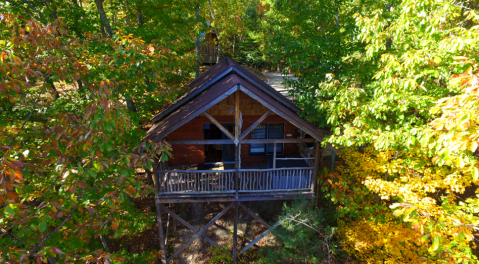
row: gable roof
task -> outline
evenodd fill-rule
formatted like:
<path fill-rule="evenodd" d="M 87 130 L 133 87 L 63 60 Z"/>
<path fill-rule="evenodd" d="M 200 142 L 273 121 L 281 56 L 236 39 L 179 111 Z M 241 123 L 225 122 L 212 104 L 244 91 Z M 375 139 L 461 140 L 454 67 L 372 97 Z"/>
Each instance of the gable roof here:
<path fill-rule="evenodd" d="M 299 111 L 299 108 L 292 102 L 262 80 L 231 59 L 227 57 L 222 60 L 193 80 L 187 85 L 190 89 L 182 96 L 176 100 L 168 107 L 156 115 L 150 120 L 152 123 L 156 123 L 187 103 L 190 100 L 194 98 L 220 80 L 231 73 L 234 73 L 255 85 L 268 94 L 289 108 L 293 111 Z"/>
<path fill-rule="evenodd" d="M 157 142 L 178 128 L 235 92 L 242 91 L 288 121 L 304 131 L 316 139 L 321 141 L 324 137 L 324 132 L 318 130 L 315 126 L 299 117 L 296 112 L 299 110 L 292 102 L 271 87 L 229 58 L 226 58 L 194 80 L 189 84 L 190 90 L 172 105 L 161 112 L 151 119 L 154 124 L 147 133 L 144 140 L 151 140 Z"/>

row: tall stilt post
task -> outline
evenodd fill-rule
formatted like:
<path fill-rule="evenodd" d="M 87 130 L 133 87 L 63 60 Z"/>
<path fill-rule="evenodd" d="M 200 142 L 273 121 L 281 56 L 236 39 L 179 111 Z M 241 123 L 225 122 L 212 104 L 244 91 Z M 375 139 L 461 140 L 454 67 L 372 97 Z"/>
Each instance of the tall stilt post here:
<path fill-rule="evenodd" d="M 234 209 L 234 224 L 233 243 L 233 263 L 235 264 L 237 260 L 237 236 L 238 216 L 239 202 L 235 202 Z"/>
<path fill-rule="evenodd" d="M 161 262 L 162 264 L 166 264 L 167 262 L 165 246 L 164 239 L 162 222 L 161 218 L 161 214 L 160 201 L 158 196 L 161 186 L 160 178 L 160 174 L 156 171 L 153 172 L 154 178 L 154 183 L 156 191 L 155 200 L 156 211 L 157 217 L 158 228 L 160 243 L 160 248 L 162 252 L 161 257 Z M 159 169 L 163 165 L 160 161 L 158 164 L 156 169 Z"/>
<path fill-rule="evenodd" d="M 239 141 L 240 131 L 240 125 L 239 92 L 239 84 L 238 89 L 235 94 L 235 165 L 236 175 L 235 179 L 236 201 L 234 205 L 234 222 L 233 245 L 233 263 L 236 264 L 237 256 L 237 236 L 238 214 L 238 209 L 239 205 L 238 201 L 239 181 L 239 173 L 240 163 L 239 165 L 240 155 Z"/>
<path fill-rule="evenodd" d="M 157 196 L 154 198 L 156 199 L 155 203 L 156 207 L 157 219 L 158 224 L 158 228 L 160 243 L 160 248 L 162 252 L 161 255 L 161 262 L 162 264 L 166 264 L 167 262 L 165 246 L 164 241 L 163 229 L 161 217 L 161 211 L 159 197 Z"/>
<path fill-rule="evenodd" d="M 234 139 L 235 145 L 235 171 L 236 169 L 235 178 L 235 183 L 236 197 L 238 196 L 239 184 L 239 161 L 240 157 L 239 148 L 240 125 L 239 100 L 239 86 L 238 89 L 235 93 L 235 136 L 234 134 L 235 141 Z"/>

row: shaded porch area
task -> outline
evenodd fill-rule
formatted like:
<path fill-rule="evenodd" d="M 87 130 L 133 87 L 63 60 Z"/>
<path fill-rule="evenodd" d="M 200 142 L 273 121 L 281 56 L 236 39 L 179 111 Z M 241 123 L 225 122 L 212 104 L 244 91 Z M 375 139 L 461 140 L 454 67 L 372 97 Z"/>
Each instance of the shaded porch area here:
<path fill-rule="evenodd" d="M 272 199 L 296 196 L 301 193 L 308 196 L 312 195 L 312 186 L 314 178 L 314 167 L 309 167 L 307 163 L 300 157 L 285 157 L 282 165 L 273 168 L 272 161 L 267 163 L 248 163 L 242 164 L 241 168 L 236 171 L 235 164 L 223 163 L 218 164 L 182 165 L 169 166 L 167 170 L 158 170 L 157 174 L 159 186 L 158 194 L 160 199 L 165 201 L 172 202 L 177 199 L 184 199 L 189 197 L 193 197 L 199 201 L 204 200 L 218 199 L 224 201 L 237 199 L 240 200 L 253 200 L 261 196 Z M 277 157 L 277 159 L 282 159 L 283 157 Z"/>

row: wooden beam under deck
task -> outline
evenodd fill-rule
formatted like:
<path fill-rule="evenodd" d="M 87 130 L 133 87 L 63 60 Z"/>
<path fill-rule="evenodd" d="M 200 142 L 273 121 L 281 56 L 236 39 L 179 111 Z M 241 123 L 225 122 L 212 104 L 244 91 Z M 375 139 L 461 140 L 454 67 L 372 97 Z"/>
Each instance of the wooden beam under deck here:
<path fill-rule="evenodd" d="M 231 195 L 212 195 L 214 194 L 206 195 L 208 194 L 203 195 L 175 196 L 159 196 L 160 203 L 187 203 L 210 202 L 233 202 L 237 201 L 241 202 L 250 201 L 258 201 L 281 200 L 293 200 L 300 197 L 306 199 L 312 199 L 314 193 L 308 192 L 297 192 L 293 193 L 289 192 L 282 193 L 278 192 L 273 195 L 251 194 L 247 195 L 245 194 L 241 194 L 237 197 L 233 192 Z"/>

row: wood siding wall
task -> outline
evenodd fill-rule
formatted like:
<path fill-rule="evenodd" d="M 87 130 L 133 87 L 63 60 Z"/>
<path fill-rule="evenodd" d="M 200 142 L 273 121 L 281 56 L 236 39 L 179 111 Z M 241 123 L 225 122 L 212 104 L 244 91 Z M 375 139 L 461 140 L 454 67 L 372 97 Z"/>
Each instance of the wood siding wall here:
<path fill-rule="evenodd" d="M 240 91 L 240 111 L 243 116 L 260 116 L 266 112 L 269 109 L 254 99 L 250 97 L 243 92 Z M 209 109 L 208 112 L 211 115 L 215 117 L 218 116 L 234 116 L 234 107 L 235 103 L 234 98 L 234 93 Z M 273 116 L 277 114 L 272 113 Z"/>
<path fill-rule="evenodd" d="M 187 164 L 191 161 L 191 164 L 200 164 L 204 163 L 204 145 L 173 145 L 173 158 L 169 160 L 170 165 L 183 164 Z M 168 140 L 202 139 L 204 139 L 203 124 L 212 124 L 212 122 L 204 116 L 201 115 L 182 126 L 170 134 L 165 138 Z M 295 138 L 299 137 L 298 128 L 281 117 L 277 115 L 269 115 L 262 123 L 285 123 L 285 138 Z M 257 156 L 250 156 L 249 153 L 250 149 L 248 144 L 243 144 L 241 150 L 241 159 L 242 163 L 267 163 L 267 155 Z M 265 107 L 264 112 L 258 113 L 258 115 L 245 115 L 241 109 L 243 116 L 243 126 L 241 130 L 243 132 L 263 114 L 267 110 Z M 234 111 L 232 115 L 214 115 L 215 119 L 224 124 L 234 124 Z M 285 144 L 284 155 L 297 155 L 299 150 L 297 144 Z M 249 135 L 247 135 L 245 139 L 249 139 Z M 286 135 L 291 134 L 291 136 Z"/>

